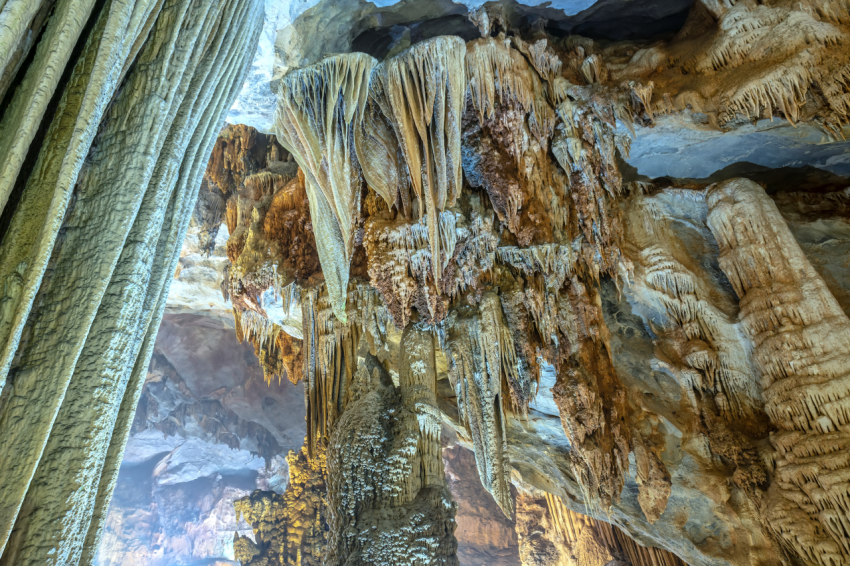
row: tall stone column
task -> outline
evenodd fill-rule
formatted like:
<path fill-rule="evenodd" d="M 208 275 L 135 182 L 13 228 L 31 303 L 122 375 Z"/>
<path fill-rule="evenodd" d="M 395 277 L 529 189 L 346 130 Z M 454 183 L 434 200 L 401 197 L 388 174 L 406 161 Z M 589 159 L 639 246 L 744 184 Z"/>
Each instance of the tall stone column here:
<path fill-rule="evenodd" d="M 0 420 L 0 565 L 87 564 L 92 563 L 173 275 L 206 163 L 225 115 L 243 84 L 262 24 L 261 0 L 127 0 L 121 1 L 59 0 L 46 20 L 34 53 L 16 73 L 20 80 L 0 121 Z M 0 16 L 0 46 L 22 40 L 15 26 L 7 27 L 6 10 Z"/>
<path fill-rule="evenodd" d="M 389 373 L 379 361 L 368 353 L 359 366 L 346 407 L 331 434 L 328 449 L 328 475 L 329 533 L 327 565 L 437 565 L 456 566 L 457 543 L 454 534 L 456 508 L 445 480 L 440 447 L 440 422 L 434 388 L 436 372 L 433 338 L 429 333 L 409 327 L 404 331 L 399 372 L 399 386 L 394 385 Z"/>
<path fill-rule="evenodd" d="M 850 435 L 846 430 L 850 417 L 850 321 L 804 254 L 772 200 L 761 187 L 746 179 L 733 179 L 708 189 L 709 225 L 720 246 L 720 264 L 740 299 L 740 316 L 753 341 L 754 358 L 761 375 L 767 414 L 779 430 L 769 438 L 775 450 L 773 479 L 762 503 L 763 521 L 770 530 L 809 565 L 847 564 L 850 559 Z"/>

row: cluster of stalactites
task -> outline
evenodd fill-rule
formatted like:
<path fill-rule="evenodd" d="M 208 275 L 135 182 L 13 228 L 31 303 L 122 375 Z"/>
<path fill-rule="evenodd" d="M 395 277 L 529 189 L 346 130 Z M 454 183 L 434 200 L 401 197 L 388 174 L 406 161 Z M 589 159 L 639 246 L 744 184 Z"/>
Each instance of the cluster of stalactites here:
<path fill-rule="evenodd" d="M 278 138 L 292 153 L 305 175 L 311 215 L 318 250 L 326 282 L 332 298 L 334 313 L 345 322 L 345 295 L 347 287 L 349 266 L 354 246 L 355 227 L 360 217 L 361 174 L 354 150 L 350 143 L 357 124 L 362 119 L 369 90 L 369 80 L 376 60 L 360 52 L 326 58 L 317 64 L 291 72 L 282 80 L 275 123 Z"/>
<path fill-rule="evenodd" d="M 500 34 L 499 38 L 483 38 L 470 42 L 467 46 L 466 62 L 469 92 L 473 103 L 479 114 L 479 119 L 483 122 L 484 118 L 491 118 L 494 113 L 496 101 L 504 105 L 509 101 L 517 103 L 529 116 L 529 126 L 532 133 L 545 149 L 552 134 L 556 118 L 554 110 L 547 101 L 545 84 L 521 53 L 510 46 L 510 41 Z M 521 153 L 514 156 L 519 161 Z"/>
<path fill-rule="evenodd" d="M 638 195 L 631 200 L 627 209 L 628 243 L 626 248 L 632 257 L 636 271 L 635 284 L 639 287 L 645 284 L 650 295 L 667 314 L 671 324 L 682 331 L 671 333 L 682 338 L 670 341 L 684 364 L 680 373 L 686 379 L 688 397 L 699 411 L 697 394 L 710 394 L 721 415 L 727 421 L 752 417 L 763 404 L 762 392 L 752 372 L 743 337 L 734 323 L 722 309 L 711 301 L 712 293 L 703 282 L 709 279 L 701 264 L 694 260 L 682 240 L 670 226 L 668 215 L 661 200 L 657 197 Z M 692 199 L 704 204 L 704 193 L 693 191 L 667 192 L 679 199 Z"/>
<path fill-rule="evenodd" d="M 317 244 L 335 314 L 345 321 L 345 292 L 356 227 L 360 217 L 360 198 L 363 179 L 392 206 L 398 198 L 407 214 L 412 212 L 408 184 L 419 204 L 419 215 L 426 215 L 432 256 L 441 259 L 432 265 L 435 280 L 440 281 L 442 271 L 451 256 L 443 245 L 438 220 L 440 211 L 453 204 L 461 189 L 460 122 L 465 97 L 464 42 L 458 37 L 438 37 L 416 45 L 395 57 L 377 65 L 374 59 L 362 53 L 338 55 L 287 75 L 282 81 L 276 123 L 278 138 L 291 152 L 308 177 L 308 191 Z"/>
<path fill-rule="evenodd" d="M 517 356 L 513 337 L 503 320 L 501 304 L 496 293 L 486 292 L 476 312 L 465 314 L 454 313 L 448 321 L 446 336 L 446 350 L 449 357 L 449 375 L 457 396 L 460 421 L 466 426 L 473 442 L 477 466 L 483 486 L 489 491 L 506 515 L 510 518 L 512 507 L 509 485 L 509 465 L 506 454 L 506 419 L 504 407 L 508 402 L 508 383 L 529 380 L 527 370 Z"/>
<path fill-rule="evenodd" d="M 380 302 L 380 298 L 372 288 L 360 282 L 350 282 L 346 299 L 346 323 L 342 323 L 336 315 L 327 288 L 323 285 L 301 291 L 302 326 L 303 334 L 302 350 L 304 390 L 307 413 L 307 448 L 310 455 L 315 454 L 321 444 L 326 444 L 336 422 L 344 409 L 357 368 L 357 353 L 361 340 L 365 336 L 374 344 L 379 346 L 384 341 L 390 319 L 386 308 Z"/>
<path fill-rule="evenodd" d="M 629 154 L 629 138 L 615 133 L 617 117 L 624 121 L 630 112 L 626 104 L 599 106 L 590 102 L 565 98 L 558 107 L 557 112 L 562 121 L 557 124 L 552 142 L 552 151 L 562 168 L 566 171 L 569 190 L 577 215 L 578 223 L 586 241 L 591 245 L 592 254 L 581 254 L 596 280 L 603 272 L 614 273 L 621 267 L 622 227 L 616 200 L 622 195 L 623 185 L 617 162 L 617 152 L 626 159 Z"/>
<path fill-rule="evenodd" d="M 433 281 L 433 258 L 426 219 L 415 223 L 397 222 L 369 218 L 366 222 L 363 241 L 368 261 L 368 270 L 372 284 L 380 293 L 398 328 L 404 328 L 410 320 L 412 307 L 417 305 L 421 319 L 436 323 L 444 318 L 446 309 L 441 297 L 456 298 L 490 276 L 495 263 L 495 255 L 498 239 L 492 215 L 472 214 L 470 220 L 453 211 L 444 211 L 439 214 L 439 231 L 445 256 L 452 258 L 454 269 L 450 272 L 446 271 L 441 281 Z"/>
<path fill-rule="evenodd" d="M 620 65 L 612 74 L 612 79 L 639 79 L 653 72 L 663 60 L 669 71 L 653 73 L 653 81 L 642 85 L 639 80 L 633 80 L 633 92 L 642 102 L 650 118 L 687 109 L 707 114 L 713 124 L 723 125 L 744 114 L 749 120 L 766 119 L 779 115 L 793 123 L 814 119 L 838 138 L 850 118 L 850 58 L 846 47 L 850 38 L 850 8 L 846 2 L 829 0 L 746 2 L 719 2 L 712 0 L 696 4 L 685 26 L 671 43 L 639 51 L 627 65 Z"/>
<path fill-rule="evenodd" d="M 443 269 L 451 256 L 445 253 L 441 256 L 442 249 L 438 218 L 439 212 L 454 204 L 461 191 L 461 152 L 460 127 L 466 89 L 464 60 L 465 44 L 461 38 L 445 35 L 415 45 L 406 51 L 382 63 L 376 68 L 374 96 L 391 122 L 409 173 L 410 184 L 420 204 L 420 215 L 427 215 L 432 258 L 442 258 L 432 264 L 435 281 L 441 281 Z"/>
<path fill-rule="evenodd" d="M 603 558 L 601 564 L 606 564 L 611 557 L 625 558 L 634 566 L 686 566 L 682 560 L 667 550 L 640 545 L 614 524 L 596 519 L 576 512 L 569 508 L 561 497 L 546 493 L 546 501 L 555 531 L 564 544 L 578 560 L 580 564 L 592 565 L 596 563 L 595 559 Z"/>
<path fill-rule="evenodd" d="M 708 223 L 720 247 L 720 265 L 739 297 L 743 324 L 753 340 L 753 356 L 761 374 L 767 414 L 780 431 L 772 436 L 774 479 L 761 504 L 766 523 L 782 543 L 809 565 L 826 566 L 850 562 L 850 507 L 848 503 L 850 463 L 846 457 L 850 436 L 846 431 L 850 413 L 850 320 L 802 251 L 775 205 L 760 186 L 748 180 L 736 179 L 708 188 Z"/>

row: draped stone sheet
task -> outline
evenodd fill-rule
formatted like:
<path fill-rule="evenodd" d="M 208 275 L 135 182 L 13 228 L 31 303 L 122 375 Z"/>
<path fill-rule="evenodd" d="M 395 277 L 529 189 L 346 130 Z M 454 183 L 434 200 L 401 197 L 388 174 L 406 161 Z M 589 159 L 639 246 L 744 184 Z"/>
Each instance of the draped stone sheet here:
<path fill-rule="evenodd" d="M 57 2 L 35 56 L 0 123 L 3 209 L 0 279 L 4 283 L 0 309 L 0 431 L 4 442 L 0 470 L 5 480 L 0 488 L 0 564 L 91 564 L 170 285 L 203 171 L 224 116 L 242 84 L 260 28 L 262 3 L 256 0 L 190 1 L 114 1 L 102 4 L 75 1 Z M 29 139 L 22 152 L 10 139 Z M 0 27 L 0 45 L 13 32 Z M 33 169 L 15 163 L 34 159 Z"/>

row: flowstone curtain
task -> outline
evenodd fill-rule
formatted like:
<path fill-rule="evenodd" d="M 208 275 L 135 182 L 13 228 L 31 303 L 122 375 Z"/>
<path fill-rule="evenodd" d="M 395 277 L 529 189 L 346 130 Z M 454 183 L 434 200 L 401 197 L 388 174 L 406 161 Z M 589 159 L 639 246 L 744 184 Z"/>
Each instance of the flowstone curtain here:
<path fill-rule="evenodd" d="M 174 269 L 207 160 L 225 115 L 243 84 L 262 26 L 263 0 L 0 0 L 0 288 L 0 565 L 92 564 Z"/>

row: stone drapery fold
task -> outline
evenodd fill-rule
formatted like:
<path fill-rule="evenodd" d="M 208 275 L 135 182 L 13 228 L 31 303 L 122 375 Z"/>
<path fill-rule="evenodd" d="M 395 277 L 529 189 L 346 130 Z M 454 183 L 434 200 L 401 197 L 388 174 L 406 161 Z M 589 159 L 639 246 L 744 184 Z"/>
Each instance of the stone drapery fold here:
<path fill-rule="evenodd" d="M 0 564 L 92 564 L 167 294 L 206 163 L 226 112 L 241 87 L 261 26 L 262 1 L 256 0 L 173 0 L 115 0 L 104 2 L 70 0 L 57 2 L 29 64 L 0 121 L 0 238 L 0 432 L 5 446 L 0 471 L 5 480 L 0 488 Z M 15 45 L 17 30 L 0 26 L 0 45 Z"/>

